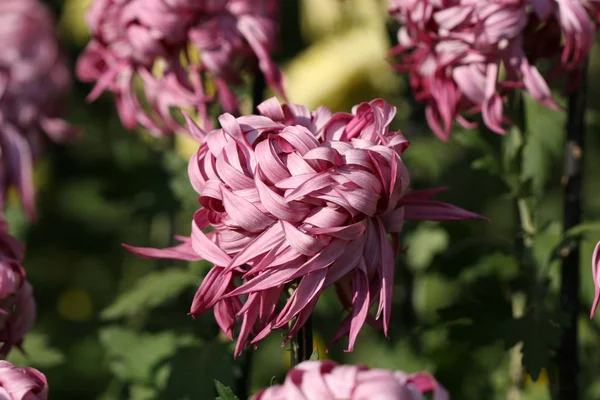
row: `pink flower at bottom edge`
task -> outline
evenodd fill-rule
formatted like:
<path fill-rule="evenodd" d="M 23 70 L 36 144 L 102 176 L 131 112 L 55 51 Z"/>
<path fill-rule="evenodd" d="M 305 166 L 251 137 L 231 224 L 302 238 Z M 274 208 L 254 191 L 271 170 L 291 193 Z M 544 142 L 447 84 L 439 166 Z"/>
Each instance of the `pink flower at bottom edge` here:
<path fill-rule="evenodd" d="M 7 361 L 0 361 L 0 398 L 4 400 L 46 400 L 48 397 L 48 387 L 46 377 L 40 372 L 33 368 L 20 368 Z"/>
<path fill-rule="evenodd" d="M 331 361 L 305 361 L 289 371 L 284 383 L 264 389 L 251 398 L 254 400 L 308 400 L 312 399 L 327 400 L 425 400 L 425 393 L 431 393 L 433 400 L 449 400 L 448 392 L 432 377 L 426 373 L 407 374 L 401 371 L 393 371 L 381 369 L 370 369 L 364 366 L 346 365 L 340 365 Z"/>

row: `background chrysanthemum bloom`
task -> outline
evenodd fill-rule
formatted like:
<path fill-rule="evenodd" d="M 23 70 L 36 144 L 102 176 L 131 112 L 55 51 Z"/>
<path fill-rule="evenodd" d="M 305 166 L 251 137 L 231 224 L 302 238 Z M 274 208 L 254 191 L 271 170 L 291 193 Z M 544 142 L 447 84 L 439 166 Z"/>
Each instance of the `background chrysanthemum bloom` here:
<path fill-rule="evenodd" d="M 504 133 L 503 97 L 515 88 L 525 88 L 533 98 L 548 107 L 557 108 L 546 81 L 534 64 L 540 58 L 557 60 L 556 67 L 550 77 L 562 71 L 571 71 L 575 76 L 580 64 L 587 56 L 595 39 L 596 23 L 600 2 L 593 0 L 558 1 L 554 0 L 504 0 L 482 1 L 458 0 L 444 1 L 422 0 L 391 0 L 390 12 L 403 24 L 398 34 L 399 44 L 391 53 L 399 56 L 396 69 L 408 72 L 416 100 L 426 102 L 426 116 L 430 126 L 440 138 L 447 140 L 454 120 L 467 127 L 475 126 L 462 115 L 481 112 L 485 124 L 495 132 Z"/>
<path fill-rule="evenodd" d="M 191 132 L 202 144 L 189 163 L 189 177 L 202 206 L 194 216 L 191 238 L 175 248 L 161 250 L 133 247 L 134 252 L 143 256 L 207 260 L 215 264 L 202 283 L 193 301 L 191 315 L 197 315 L 213 308 L 220 327 L 231 339 L 237 317 L 242 320 L 236 355 L 248 341 L 256 343 L 274 329 L 284 327 L 294 320 L 289 332 L 290 337 L 304 325 L 325 288 L 335 285 L 340 300 L 349 313 L 333 340 L 348 334 L 350 351 L 363 324 L 382 325 L 386 335 L 390 319 L 394 273 L 394 256 L 400 250 L 399 235 L 405 220 L 456 220 L 478 218 L 476 214 L 430 198 L 441 190 L 408 191 L 409 177 L 400 155 L 409 145 L 400 132 L 390 132 L 389 125 L 397 110 L 380 99 L 355 106 L 352 113 L 333 113 L 322 107 L 313 112 L 300 105 L 281 105 L 274 97 L 258 106 L 260 114 L 235 118 L 228 113 L 219 117 L 222 128 L 206 134 L 190 121 Z M 283 289 L 294 289 L 282 309 L 277 308 L 279 300 L 289 292 Z M 377 302 L 377 317 L 372 316 L 369 311 Z M 208 233 L 202 232 L 210 226 L 215 229 Z M 244 282 L 236 288 L 236 278 Z"/>
<path fill-rule="evenodd" d="M 172 115 L 173 108 L 195 110 L 205 126 L 210 126 L 207 110 L 207 104 L 218 101 L 224 111 L 238 113 L 238 100 L 232 89 L 243 82 L 244 73 L 255 73 L 257 66 L 264 73 L 267 83 L 282 94 L 282 76 L 270 56 L 277 39 L 277 0 L 209 0 L 201 1 L 179 0 L 95 0 L 87 15 L 93 38 L 77 63 L 77 74 L 81 80 L 97 82 L 88 99 L 95 100 L 105 89 L 114 93 L 122 122 L 129 129 L 139 124 L 155 135 L 171 134 L 183 128 Z M 144 95 L 140 99 L 136 90 L 136 78 L 142 84 Z M 207 88 L 207 78 L 211 78 L 212 88 Z"/>
<path fill-rule="evenodd" d="M 592 273 L 593 281 L 595 292 L 593 303 L 590 314 L 590 318 L 593 318 L 599 303 L 600 303 L 600 241 L 596 246 L 593 253 L 592 258 Z"/>
<path fill-rule="evenodd" d="M 402 371 L 393 371 L 381 369 L 370 369 L 364 366 L 346 365 L 339 365 L 331 361 L 305 361 L 289 371 L 284 383 L 264 389 L 253 397 L 252 400 L 310 400 L 314 399 L 325 400 L 425 400 L 425 394 L 432 393 L 431 400 L 445 400 L 449 399 L 447 392 L 433 377 L 426 373 L 407 374 Z"/>
<path fill-rule="evenodd" d="M 64 58 L 61 53 L 52 16 L 45 6 L 35 0 L 3 0 L 0 4 L 0 68 L 0 209 L 5 203 L 8 189 L 12 186 L 16 187 L 28 216 L 33 219 L 35 212 L 34 188 L 32 174 L 32 162 L 43 150 L 46 134 L 51 140 L 60 141 L 68 137 L 71 131 L 67 123 L 59 118 L 61 102 L 70 84 L 70 75 Z"/>
<path fill-rule="evenodd" d="M 48 387 L 46 377 L 39 371 L 33 368 L 20 368 L 7 361 L 0 361 L 0 398 L 4 400 L 46 400 L 48 397 Z"/>
<path fill-rule="evenodd" d="M 34 325 L 36 314 L 36 307 L 33 297 L 32 287 L 25 279 L 25 272 L 21 264 L 24 256 L 24 246 L 7 233 L 7 225 L 0 214 L 0 358 L 4 358 L 15 345 L 19 346 L 22 342 L 25 335 Z"/>

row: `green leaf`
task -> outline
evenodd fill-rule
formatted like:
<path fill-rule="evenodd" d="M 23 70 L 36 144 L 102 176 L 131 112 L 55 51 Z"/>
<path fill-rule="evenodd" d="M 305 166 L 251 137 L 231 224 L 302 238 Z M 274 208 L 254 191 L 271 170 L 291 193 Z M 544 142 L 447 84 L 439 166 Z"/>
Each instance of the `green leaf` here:
<path fill-rule="evenodd" d="M 233 358 L 229 343 L 218 341 L 204 342 L 200 345 L 180 347 L 174 355 L 164 362 L 170 366 L 170 374 L 164 388 L 156 398 L 161 399 L 171 399 L 175 400 L 192 399 L 202 399 L 211 398 L 207 394 L 214 392 L 214 379 L 217 379 L 225 385 L 233 385 L 235 381 L 235 369 L 236 363 Z M 209 365 L 209 372 L 200 373 L 197 371 L 205 371 Z"/>
<path fill-rule="evenodd" d="M 28 366 L 44 368 L 49 368 L 54 367 L 63 363 L 65 359 L 65 355 L 57 349 L 51 346 L 48 342 L 48 338 L 46 335 L 36 332 L 31 332 L 27 334 L 23 346 L 25 354 L 17 350 L 13 350 L 7 360 L 16 365 L 23 366 Z"/>
<path fill-rule="evenodd" d="M 509 186 L 513 193 L 518 193 L 521 185 L 520 175 L 521 167 L 521 158 L 519 156 L 523 147 L 523 136 L 518 127 L 513 126 L 502 140 L 502 159 L 504 172 L 503 177 L 507 185 Z"/>
<path fill-rule="evenodd" d="M 154 384 L 159 365 L 173 355 L 179 346 L 184 346 L 195 340 L 189 336 L 182 336 L 172 332 L 165 332 L 153 334 L 147 333 L 139 333 L 123 327 L 112 326 L 102 329 L 99 334 L 100 341 L 107 352 L 109 358 L 110 368 L 113 374 L 125 381 L 143 384 Z"/>
<path fill-rule="evenodd" d="M 500 173 L 500 167 L 497 159 L 491 154 L 486 154 L 480 158 L 475 160 L 471 163 L 471 167 L 475 170 L 482 170 L 486 171 L 492 175 L 496 175 Z"/>
<path fill-rule="evenodd" d="M 564 233 L 558 242 L 553 248 L 550 254 L 550 262 L 561 259 L 578 244 L 580 240 L 591 233 L 596 233 L 600 231 L 600 222 L 596 221 L 588 221 L 580 224 L 570 229 Z"/>
<path fill-rule="evenodd" d="M 523 145 L 523 138 L 522 134 L 519 129 L 515 126 L 513 126 L 506 135 L 503 144 L 503 161 L 504 167 L 506 171 L 512 171 L 515 166 L 519 167 L 518 166 L 519 161 L 518 157 Z"/>
<path fill-rule="evenodd" d="M 100 314 L 103 319 L 110 320 L 125 317 L 131 317 L 148 310 L 157 307 L 175 297 L 188 287 L 198 285 L 199 277 L 191 272 L 186 270 L 173 268 L 168 270 L 152 272 L 142 278 L 130 289 L 119 296 L 115 302 Z"/>
<path fill-rule="evenodd" d="M 535 306 L 529 308 L 522 317 L 513 321 L 513 327 L 510 331 L 511 335 L 523 342 L 522 352 L 523 354 L 523 364 L 526 370 L 531 376 L 533 380 L 537 380 L 542 369 L 547 367 L 554 353 L 553 351 L 559 344 L 562 332 L 561 325 L 565 320 L 564 314 L 554 313 L 537 303 Z"/>
<path fill-rule="evenodd" d="M 572 238 L 578 237 L 587 234 L 591 232 L 596 232 L 600 231 L 600 221 L 589 221 L 575 226 L 567 231 L 565 234 L 565 236 Z"/>
<path fill-rule="evenodd" d="M 431 224 L 423 223 L 413 232 L 405 238 L 408 248 L 407 255 L 409 264 L 413 269 L 422 270 L 429 266 L 435 255 L 445 250 L 449 244 L 449 236 L 445 229 L 435 224 Z"/>
<path fill-rule="evenodd" d="M 540 195 L 549 177 L 553 175 L 553 168 L 561 165 L 563 138 L 563 128 L 565 121 L 565 113 L 554 110 L 549 110 L 537 102 L 530 98 L 526 97 L 525 104 L 527 123 L 527 130 L 525 138 L 525 146 L 523 150 L 522 163 L 522 180 L 532 179 L 532 188 L 535 194 Z"/>
<path fill-rule="evenodd" d="M 215 383 L 219 397 L 216 398 L 216 400 L 239 400 L 237 396 L 236 396 L 231 388 L 227 387 L 224 385 L 219 381 L 215 379 Z"/>
<path fill-rule="evenodd" d="M 448 340 L 457 343 L 463 343 L 470 349 L 474 350 L 480 347 L 502 342 L 506 348 L 512 347 L 518 340 L 507 335 L 512 328 L 512 313 L 511 302 L 505 286 L 495 272 L 466 281 L 461 280 L 463 286 L 459 296 L 455 295 L 456 302 L 450 306 L 436 311 L 444 323 L 448 323 Z"/>
<path fill-rule="evenodd" d="M 129 392 L 129 400 L 153 400 L 157 398 L 157 392 L 154 388 L 143 385 L 136 384 L 131 386 Z"/>
<path fill-rule="evenodd" d="M 319 359 L 319 353 L 318 348 L 315 348 L 309 359 L 309 360 L 314 361 L 318 361 Z"/>

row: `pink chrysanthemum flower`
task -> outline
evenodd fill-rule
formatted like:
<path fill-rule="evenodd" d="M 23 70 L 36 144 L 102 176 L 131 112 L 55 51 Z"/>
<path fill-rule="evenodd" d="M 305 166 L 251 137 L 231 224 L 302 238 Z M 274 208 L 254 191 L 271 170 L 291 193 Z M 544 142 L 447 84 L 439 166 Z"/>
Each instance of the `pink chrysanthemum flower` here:
<path fill-rule="evenodd" d="M 425 400 L 427 392 L 432 394 L 431 400 L 448 400 L 449 396 L 445 389 L 432 377 L 426 373 L 408 374 L 402 371 L 393 371 L 381 369 L 370 369 L 364 366 L 346 365 L 339 365 L 331 361 L 305 361 L 289 371 L 284 383 L 264 389 L 254 396 L 251 400 L 309 400 L 313 399 L 326 400 Z"/>
<path fill-rule="evenodd" d="M 39 371 L 33 368 L 19 368 L 7 361 L 2 360 L 0 363 L 0 398 L 4 400 L 47 400 L 48 396 L 48 387 L 46 377 Z"/>
<path fill-rule="evenodd" d="M 278 2 L 273 0 L 95 0 L 87 15 L 93 38 L 77 63 L 77 74 L 81 80 L 97 82 L 88 99 L 95 100 L 104 90 L 115 93 L 118 110 L 123 124 L 130 129 L 140 124 L 155 135 L 165 135 L 180 131 L 182 127 L 172 115 L 174 109 L 195 110 L 205 126 L 211 127 L 206 106 L 217 100 L 224 111 L 236 114 L 238 110 L 238 100 L 232 89 L 243 82 L 244 72 L 252 73 L 259 67 L 270 86 L 283 95 L 282 78 L 270 55 L 276 42 Z M 139 99 L 136 88 L 136 78 L 142 83 L 144 95 Z M 208 77 L 212 78 L 215 94 L 210 94 L 206 86 Z M 144 102 L 152 110 L 148 113 L 143 106 Z"/>
<path fill-rule="evenodd" d="M 7 225 L 0 214 L 0 358 L 4 358 L 15 345 L 20 346 L 26 333 L 33 327 L 36 315 L 36 307 L 33 297 L 32 287 L 25 279 L 25 272 L 21 264 L 24 256 L 24 246 L 7 233 Z"/>
<path fill-rule="evenodd" d="M 593 253 L 592 258 L 592 271 L 593 281 L 595 292 L 593 303 L 590 315 L 590 319 L 594 317 L 597 307 L 600 301 L 600 241 L 596 246 Z"/>
<path fill-rule="evenodd" d="M 466 127 L 474 127 L 473 123 L 465 119 L 463 114 L 481 112 L 485 124 L 495 132 L 504 133 L 503 97 L 514 88 L 525 88 L 533 98 L 550 108 L 558 108 L 545 80 L 533 63 L 540 58 L 559 59 L 553 75 L 561 71 L 576 71 L 589 52 L 595 38 L 596 24 L 600 3 L 596 0 L 497 0 L 483 1 L 461 0 L 391 0 L 390 12 L 403 24 L 398 34 L 399 44 L 391 53 L 400 57 L 396 70 L 409 72 L 411 85 L 417 100 L 426 102 L 426 115 L 429 125 L 441 139 L 447 140 L 454 120 Z"/>
<path fill-rule="evenodd" d="M 60 111 L 60 104 L 70 84 L 70 75 L 64 58 L 61 53 L 52 16 L 45 6 L 35 0 L 2 0 L 0 4 L 0 77 L 0 210 L 3 206 L 9 189 L 13 184 L 17 190 L 28 216 L 33 219 L 35 212 L 34 186 L 32 176 L 32 164 L 34 159 L 42 153 L 45 139 L 44 135 L 55 141 L 65 140 L 71 132 L 66 122 L 58 118 Z"/>
<path fill-rule="evenodd" d="M 237 317 L 242 320 L 236 355 L 250 339 L 255 344 L 274 329 L 285 327 L 294 320 L 289 332 L 290 337 L 303 326 L 312 312 L 322 291 L 335 284 L 340 301 L 349 312 L 334 340 L 349 334 L 349 352 L 353 349 L 357 335 L 365 322 L 382 326 L 387 335 L 391 310 L 395 255 L 400 249 L 398 236 L 405 220 L 457 220 L 480 218 L 475 214 L 431 198 L 442 189 L 408 191 L 409 175 L 400 156 L 409 144 L 400 132 L 389 131 L 389 125 L 397 110 L 380 99 L 355 106 L 352 113 L 333 113 L 322 107 L 311 113 L 305 106 L 281 105 L 274 97 L 258 106 L 260 114 L 235 118 L 227 113 L 218 118 L 222 127 L 206 134 L 190 121 L 190 130 L 202 144 L 189 163 L 189 177 L 202 206 L 194 215 L 191 238 L 173 249 L 129 248 L 141 256 L 207 260 L 215 264 L 202 283 L 193 301 L 191 315 L 198 315 L 213 308 L 220 327 L 231 339 Z M 283 308 L 278 308 L 278 301 L 292 291 Z M 378 301 L 377 316 L 372 316 L 368 310 Z"/>

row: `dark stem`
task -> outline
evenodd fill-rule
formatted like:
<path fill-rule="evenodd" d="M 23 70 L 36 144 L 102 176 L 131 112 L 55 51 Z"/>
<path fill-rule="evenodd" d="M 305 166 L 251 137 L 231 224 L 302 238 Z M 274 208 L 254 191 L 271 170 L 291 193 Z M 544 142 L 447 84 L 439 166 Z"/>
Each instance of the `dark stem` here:
<path fill-rule="evenodd" d="M 295 357 L 296 357 L 295 364 L 297 364 L 310 359 L 313 351 L 313 343 L 312 320 L 310 316 L 304 325 L 298 332 L 296 336 L 297 346 Z"/>
<path fill-rule="evenodd" d="M 575 241 L 562 249 L 563 260 L 561 270 L 561 286 L 560 293 L 561 309 L 566 313 L 567 321 L 563 333 L 558 354 L 558 400 L 578 400 L 578 374 L 579 370 L 577 317 L 579 313 L 580 303 L 579 295 L 580 289 L 580 273 L 579 269 L 580 261 L 579 243 Z M 564 232 L 577 225 L 581 222 L 583 157 L 584 151 L 587 67 L 587 61 L 581 72 L 581 78 L 576 88 L 569 97 L 568 116 L 566 127 L 565 156 L 562 183 L 564 187 L 564 203 L 563 208 Z"/>
<path fill-rule="evenodd" d="M 266 87 L 266 83 L 264 75 L 260 69 L 256 72 L 254 81 L 252 87 L 252 91 L 253 111 L 258 113 L 257 107 L 263 100 L 263 95 Z"/>
<path fill-rule="evenodd" d="M 237 366 L 234 372 L 235 374 L 235 390 L 236 396 L 240 399 L 248 399 L 250 395 L 249 393 L 250 379 L 250 372 L 252 361 L 253 351 L 245 351 L 242 357 L 241 362 Z"/>

